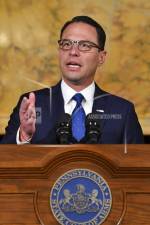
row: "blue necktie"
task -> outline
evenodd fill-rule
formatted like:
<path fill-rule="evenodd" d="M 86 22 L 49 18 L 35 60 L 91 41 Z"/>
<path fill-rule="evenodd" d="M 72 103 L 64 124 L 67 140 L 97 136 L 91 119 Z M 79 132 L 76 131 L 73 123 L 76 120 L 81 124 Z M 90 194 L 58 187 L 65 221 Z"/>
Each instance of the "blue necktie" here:
<path fill-rule="evenodd" d="M 72 99 L 76 101 L 76 105 L 74 111 L 73 109 L 72 118 L 72 136 L 79 142 L 85 135 L 85 116 L 86 118 L 85 112 L 83 108 L 81 103 L 84 98 L 82 94 L 78 93 L 74 95 Z"/>

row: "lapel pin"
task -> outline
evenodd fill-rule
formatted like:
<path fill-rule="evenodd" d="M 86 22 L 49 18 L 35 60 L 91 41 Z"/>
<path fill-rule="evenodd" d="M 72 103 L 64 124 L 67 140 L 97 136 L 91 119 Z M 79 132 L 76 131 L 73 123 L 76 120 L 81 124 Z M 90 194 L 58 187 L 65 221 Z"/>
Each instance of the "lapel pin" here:
<path fill-rule="evenodd" d="M 95 111 L 104 113 L 104 110 L 98 109 Z"/>

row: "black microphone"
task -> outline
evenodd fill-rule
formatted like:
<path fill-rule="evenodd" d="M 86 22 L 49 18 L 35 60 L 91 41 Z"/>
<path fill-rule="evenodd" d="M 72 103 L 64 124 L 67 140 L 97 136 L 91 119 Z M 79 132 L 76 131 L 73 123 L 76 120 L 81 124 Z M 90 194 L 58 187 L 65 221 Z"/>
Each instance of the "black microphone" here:
<path fill-rule="evenodd" d="M 69 114 L 65 113 L 58 124 L 58 126 L 56 128 L 56 137 L 59 144 L 68 144 L 70 143 L 71 135 L 71 116 Z"/>
<path fill-rule="evenodd" d="M 100 138 L 101 133 L 100 130 L 100 125 L 98 121 L 98 118 L 97 120 L 95 114 L 94 114 L 91 113 L 87 115 L 86 120 L 86 133 L 87 143 L 90 144 L 94 144 L 98 143 L 99 138 Z"/>

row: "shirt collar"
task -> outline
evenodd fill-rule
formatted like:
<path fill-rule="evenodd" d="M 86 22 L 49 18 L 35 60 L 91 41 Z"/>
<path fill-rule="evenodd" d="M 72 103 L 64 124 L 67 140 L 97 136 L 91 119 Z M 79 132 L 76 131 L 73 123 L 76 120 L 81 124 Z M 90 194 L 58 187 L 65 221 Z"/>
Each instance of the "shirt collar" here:
<path fill-rule="evenodd" d="M 62 93 L 64 100 L 65 104 L 69 103 L 69 102 L 76 93 L 81 93 L 84 97 L 85 101 L 88 101 L 86 102 L 93 100 L 94 96 L 95 88 L 95 83 L 94 81 L 87 87 L 81 91 L 79 92 L 77 92 L 68 85 L 66 84 L 64 80 L 62 80 L 61 83 L 61 87 Z"/>

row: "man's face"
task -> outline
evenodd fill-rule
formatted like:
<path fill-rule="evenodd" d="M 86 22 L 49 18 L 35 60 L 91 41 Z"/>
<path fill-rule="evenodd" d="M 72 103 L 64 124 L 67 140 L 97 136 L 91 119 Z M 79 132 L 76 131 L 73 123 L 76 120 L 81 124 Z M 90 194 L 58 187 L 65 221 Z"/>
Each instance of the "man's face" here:
<path fill-rule="evenodd" d="M 79 50 L 77 44 L 74 44 L 71 49 L 67 50 L 59 49 L 59 58 L 60 68 L 62 75 L 63 79 L 69 84 L 68 85 L 74 84 L 75 85 L 81 85 L 85 87 L 87 86 L 93 81 L 96 70 L 98 65 L 103 64 L 105 57 L 105 52 L 103 51 L 99 51 L 98 48 L 94 48 L 94 47 L 89 51 L 84 52 Z M 92 42 L 98 45 L 97 34 L 96 29 L 90 25 L 80 22 L 76 23 L 73 23 L 67 26 L 67 27 L 64 31 L 61 39 L 67 39 L 75 41 L 78 41 L 83 40 Z"/>

